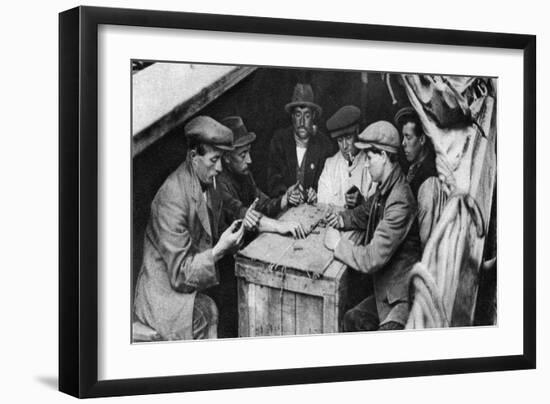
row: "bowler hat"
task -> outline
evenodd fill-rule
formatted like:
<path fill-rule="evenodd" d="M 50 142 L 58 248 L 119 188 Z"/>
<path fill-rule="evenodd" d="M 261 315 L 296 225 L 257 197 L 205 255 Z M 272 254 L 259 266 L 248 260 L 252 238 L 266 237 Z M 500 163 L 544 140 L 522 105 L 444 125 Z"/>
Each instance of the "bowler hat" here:
<path fill-rule="evenodd" d="M 233 150 L 233 133 L 230 129 L 216 121 L 212 118 L 207 116 L 197 116 L 190 121 L 185 125 L 184 132 L 187 137 L 197 137 L 199 141 L 216 147 L 223 150 Z"/>
<path fill-rule="evenodd" d="M 399 150 L 400 144 L 400 138 L 397 129 L 390 122 L 384 121 L 378 121 L 371 124 L 362 132 L 358 136 L 358 141 L 353 144 L 359 149 L 364 149 L 375 148 L 396 154 Z"/>
<path fill-rule="evenodd" d="M 314 102 L 314 97 L 313 90 L 310 84 L 297 83 L 294 89 L 292 97 L 291 102 L 285 105 L 285 109 L 287 113 L 291 113 L 292 108 L 297 106 L 308 107 L 312 108 L 317 111 L 318 116 L 322 114 L 322 109 L 319 105 Z"/>
<path fill-rule="evenodd" d="M 326 125 L 331 137 L 336 138 L 343 135 L 352 134 L 356 133 L 359 127 L 360 111 L 356 106 L 350 105 L 346 105 L 338 110 L 337 112 L 328 119 Z"/>
<path fill-rule="evenodd" d="M 249 144 L 253 142 L 256 138 L 255 133 L 248 131 L 241 117 L 237 116 L 232 116 L 221 119 L 221 123 L 233 131 L 233 145 L 235 148 L 244 146 Z"/>

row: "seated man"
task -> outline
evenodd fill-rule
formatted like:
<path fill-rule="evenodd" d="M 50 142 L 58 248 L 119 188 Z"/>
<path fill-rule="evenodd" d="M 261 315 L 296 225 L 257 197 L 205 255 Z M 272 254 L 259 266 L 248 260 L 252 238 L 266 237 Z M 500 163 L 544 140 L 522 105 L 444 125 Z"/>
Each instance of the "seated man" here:
<path fill-rule="evenodd" d="M 447 200 L 447 196 L 444 191 L 438 176 L 434 147 L 430 139 L 424 132 L 418 115 L 412 107 L 406 107 L 399 110 L 394 119 L 397 127 L 401 128 L 402 138 L 402 145 L 405 156 L 410 165 L 406 177 L 418 204 L 418 212 L 419 231 L 422 248 L 424 248 L 432 231 L 439 219 L 440 215 Z"/>
<path fill-rule="evenodd" d="M 213 300 L 200 291 L 219 283 L 217 263 L 224 255 L 231 254 L 240 247 L 245 228 L 235 221 L 225 231 L 221 232 L 223 202 L 222 195 L 214 188 L 215 177 L 222 171 L 221 158 L 224 151 L 232 150 L 233 136 L 232 131 L 209 117 L 200 116 L 191 120 L 183 129 L 188 142 L 187 158 L 165 181 L 158 191 L 152 203 L 149 221 L 145 230 L 142 265 L 136 284 L 134 304 L 134 314 L 138 321 L 156 331 L 162 340 L 217 338 L 217 308 Z"/>
<path fill-rule="evenodd" d="M 353 208 L 360 204 L 367 196 L 371 182 L 370 176 L 366 167 L 366 154 L 355 147 L 359 130 L 360 112 L 359 108 L 350 105 L 340 108 L 327 122 L 327 128 L 331 137 L 337 139 L 339 150 L 335 155 L 327 159 L 318 183 L 318 202 L 342 207 Z"/>
<path fill-rule="evenodd" d="M 270 198 L 258 188 L 250 171 L 250 165 L 252 161 L 250 154 L 251 144 L 255 141 L 256 135 L 248 131 L 240 117 L 234 116 L 225 118 L 221 122 L 233 131 L 235 150 L 226 152 L 223 157 L 223 170 L 217 178 L 219 190 L 223 195 L 225 203 L 224 207 L 228 214 L 234 212 L 241 217 L 245 217 L 244 223 L 247 230 L 258 230 L 262 232 L 275 232 L 281 234 L 291 234 L 295 237 L 305 237 L 305 232 L 300 223 L 275 220 L 269 217 L 274 217 L 292 205 L 297 205 L 300 201 L 301 195 L 297 188 L 293 187 L 281 196 Z M 238 333 L 237 296 L 237 283 L 234 272 L 235 263 L 233 257 L 228 256 L 222 261 L 221 266 L 227 269 L 220 272 L 221 280 L 219 287 L 209 291 L 215 299 L 220 309 L 219 318 L 219 336 L 223 338 L 236 337 Z"/>
<path fill-rule="evenodd" d="M 262 232 L 274 232 L 282 234 L 291 234 L 295 237 L 304 237 L 304 230 L 299 223 L 289 222 L 283 222 L 271 219 L 292 205 L 297 205 L 300 197 L 292 187 L 283 194 L 274 198 L 270 198 L 261 191 L 257 186 L 250 171 L 250 165 L 252 161 L 250 154 L 251 145 L 256 138 L 255 133 L 249 132 L 239 116 L 226 117 L 221 121 L 225 126 L 232 130 L 234 138 L 234 150 L 225 153 L 223 157 L 223 170 L 218 177 L 219 187 L 224 196 L 224 208 L 229 212 L 238 212 L 238 216 L 244 217 L 248 210 L 248 216 L 244 222 L 247 229 L 258 229 Z M 249 209 L 256 199 L 256 205 Z"/>
<path fill-rule="evenodd" d="M 351 241 L 340 237 L 340 232 L 330 228 L 326 235 L 325 245 L 334 252 L 334 257 L 355 270 L 372 275 L 374 289 L 374 293 L 344 315 L 344 331 L 359 331 L 403 329 L 408 318 L 410 307 L 408 287 L 408 280 L 411 267 L 420 259 L 416 204 L 413 194 L 397 161 L 400 142 L 397 129 L 387 121 L 379 121 L 368 126 L 360 135 L 356 147 L 366 150 L 367 156 L 367 166 L 373 181 L 378 183 L 377 191 L 366 202 L 352 210 L 345 211 L 339 214 L 331 213 L 327 218 L 328 224 L 337 229 L 348 230 L 357 229 L 366 230 L 365 245 L 354 245 Z"/>
<path fill-rule="evenodd" d="M 273 197 L 284 194 L 291 186 L 296 185 L 303 192 L 303 201 L 314 203 L 317 199 L 317 186 L 326 158 L 334 154 L 334 146 L 325 134 L 319 131 L 315 123 L 321 114 L 322 110 L 320 106 L 314 102 L 314 95 L 311 85 L 298 83 L 295 87 L 291 102 L 284 107 L 291 119 L 291 126 L 276 131 L 271 140 L 269 152 L 268 175 L 268 194 Z"/>

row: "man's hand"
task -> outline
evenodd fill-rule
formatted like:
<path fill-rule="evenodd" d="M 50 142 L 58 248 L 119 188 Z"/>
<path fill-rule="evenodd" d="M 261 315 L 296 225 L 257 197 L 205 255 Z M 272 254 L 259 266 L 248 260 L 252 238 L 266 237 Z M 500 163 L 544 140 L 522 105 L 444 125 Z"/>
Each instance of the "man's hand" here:
<path fill-rule="evenodd" d="M 306 233 L 303 227 L 300 223 L 296 222 L 288 222 L 283 221 L 279 222 L 279 232 L 282 234 L 290 234 L 295 238 L 306 238 Z"/>
<path fill-rule="evenodd" d="M 222 257 L 228 253 L 232 253 L 238 250 L 242 242 L 244 233 L 244 227 L 242 224 L 242 220 L 237 220 L 232 223 L 221 235 L 217 243 L 213 248 L 212 253 L 214 257 L 214 261 L 218 261 Z"/>
<path fill-rule="evenodd" d="M 357 206 L 361 203 L 362 199 L 362 197 L 358 189 L 357 191 L 350 193 L 346 193 L 345 196 L 345 202 L 346 208 L 351 209 L 355 208 Z"/>
<path fill-rule="evenodd" d="M 341 237 L 339 231 L 333 228 L 329 227 L 326 230 L 324 242 L 325 245 L 329 250 L 334 251 L 339 242 Z"/>
<path fill-rule="evenodd" d="M 316 192 L 313 188 L 309 187 L 307 193 L 307 203 L 310 204 L 316 204 L 317 202 L 317 196 Z"/>
<path fill-rule="evenodd" d="M 329 226 L 335 229 L 342 229 L 344 225 L 342 217 L 338 214 L 336 214 L 332 212 L 330 212 L 325 218 L 325 220 Z"/>
<path fill-rule="evenodd" d="M 298 182 L 287 189 L 286 196 L 288 205 L 293 206 L 297 206 L 302 203 L 303 203 L 303 195 Z"/>
<path fill-rule="evenodd" d="M 243 224 L 245 228 L 245 230 L 250 231 L 256 230 L 258 228 L 262 214 L 252 209 L 248 209 L 244 218 L 243 219 Z"/>

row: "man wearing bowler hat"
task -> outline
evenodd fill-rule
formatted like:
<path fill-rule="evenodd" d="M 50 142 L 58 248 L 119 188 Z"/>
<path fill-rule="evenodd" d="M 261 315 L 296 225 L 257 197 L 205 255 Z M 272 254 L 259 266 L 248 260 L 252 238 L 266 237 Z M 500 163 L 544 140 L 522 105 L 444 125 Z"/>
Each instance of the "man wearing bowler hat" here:
<path fill-rule="evenodd" d="M 356 106 L 348 105 L 339 109 L 332 117 L 328 119 L 326 125 L 331 138 L 336 139 L 339 149 L 334 156 L 327 159 L 318 184 L 318 201 L 324 203 L 342 207 L 353 208 L 360 204 L 366 197 L 371 183 L 370 176 L 366 167 L 366 154 L 354 146 L 359 132 L 360 110 Z"/>
<path fill-rule="evenodd" d="M 378 121 L 368 126 L 359 136 L 356 146 L 367 153 L 367 166 L 373 181 L 378 184 L 376 192 L 364 203 L 352 210 L 345 211 L 338 214 L 331 213 L 327 218 L 328 224 L 334 228 L 329 230 L 325 239 L 325 245 L 334 252 L 334 257 L 356 270 L 372 275 L 374 289 L 374 293 L 345 314 L 343 326 L 345 331 L 359 331 L 404 329 L 409 314 L 408 279 L 411 268 L 420 258 L 416 201 L 397 160 L 400 144 L 400 138 L 397 130 L 390 122 Z M 359 229 L 366 231 L 365 245 L 354 245 L 351 241 L 340 237 L 339 230 L 352 230 Z"/>
<path fill-rule="evenodd" d="M 285 105 L 285 111 L 290 114 L 292 126 L 276 131 L 271 141 L 270 148 L 270 158 L 268 166 L 268 192 L 273 198 L 282 195 L 290 189 L 291 191 L 297 188 L 301 191 L 302 199 L 307 202 L 315 202 L 317 198 L 316 192 L 318 181 L 324 166 L 325 160 L 334 153 L 334 147 L 326 135 L 320 132 L 315 124 L 322 112 L 321 107 L 314 102 L 314 96 L 312 88 L 309 84 L 298 83 L 295 87 L 291 102 Z"/>
<path fill-rule="evenodd" d="M 198 116 L 190 121 L 184 128 L 188 146 L 186 159 L 165 181 L 158 191 L 151 205 L 151 211 L 144 238 L 143 261 L 136 285 L 134 304 L 134 312 L 138 325 L 147 327 L 155 333 L 156 338 L 164 340 L 217 338 L 217 308 L 213 300 L 201 291 L 219 283 L 217 263 L 223 256 L 230 254 L 239 249 L 245 228 L 235 221 L 222 233 L 222 223 L 227 221 L 221 217 L 224 203 L 223 197 L 215 185 L 215 179 L 222 169 L 221 157 L 224 152 L 233 150 L 233 132 L 208 116 Z"/>

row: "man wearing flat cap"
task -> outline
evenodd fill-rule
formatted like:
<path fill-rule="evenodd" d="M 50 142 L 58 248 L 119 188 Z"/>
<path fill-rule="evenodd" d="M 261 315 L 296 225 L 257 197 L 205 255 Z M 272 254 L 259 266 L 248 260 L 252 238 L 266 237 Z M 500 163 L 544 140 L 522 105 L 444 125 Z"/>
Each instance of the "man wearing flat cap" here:
<path fill-rule="evenodd" d="M 317 198 L 317 189 L 318 181 L 324 166 L 325 160 L 334 153 L 334 147 L 328 137 L 317 129 L 315 123 L 322 112 L 321 107 L 314 102 L 314 96 L 312 88 L 309 84 L 298 83 L 295 87 L 291 102 L 285 105 L 286 112 L 290 114 L 292 126 L 276 131 L 271 141 L 270 148 L 270 158 L 268 166 L 268 192 L 270 196 L 275 197 L 288 193 L 295 192 L 298 188 L 305 202 L 315 202 Z"/>
<path fill-rule="evenodd" d="M 165 181 L 158 191 L 151 205 L 150 217 L 145 231 L 143 261 L 136 285 L 134 304 L 134 314 L 139 324 L 154 330 L 158 339 L 167 340 L 217 338 L 217 308 L 213 300 L 201 291 L 219 283 L 217 263 L 224 255 L 230 254 L 238 249 L 243 238 L 244 228 L 236 220 L 222 233 L 220 224 L 228 221 L 221 217 L 223 210 L 223 197 L 215 186 L 215 179 L 222 169 L 222 154 L 233 149 L 233 132 L 210 117 L 198 116 L 188 123 L 184 130 L 188 145 L 186 159 Z"/>
<path fill-rule="evenodd" d="M 422 248 L 424 248 L 432 231 L 439 219 L 440 215 L 447 200 L 447 195 L 444 191 L 437 173 L 435 152 L 431 140 L 424 132 L 417 112 L 411 107 L 404 107 L 398 111 L 394 119 L 396 126 L 401 129 L 403 150 L 409 165 L 406 177 L 417 200 L 418 210 L 419 231 Z"/>
<path fill-rule="evenodd" d="M 354 209 L 345 211 L 338 214 L 331 213 L 327 218 L 328 224 L 334 228 L 329 230 L 325 239 L 325 245 L 334 252 L 334 258 L 359 271 L 372 275 L 374 289 L 374 293 L 345 314 L 343 323 L 344 331 L 363 331 L 404 329 L 409 313 L 408 279 L 411 268 L 420 258 L 416 201 L 397 160 L 400 144 L 399 132 L 390 122 L 379 121 L 370 125 L 360 134 L 356 147 L 365 151 L 367 155 L 367 166 L 373 181 L 378 184 L 376 191 L 367 201 Z M 355 245 L 349 240 L 340 237 L 339 230 L 358 230 L 366 230 L 365 245 Z"/>
<path fill-rule="evenodd" d="M 354 208 L 366 198 L 371 182 L 370 176 L 366 167 L 366 154 L 354 146 L 359 132 L 360 110 L 355 106 L 349 105 L 341 108 L 327 121 L 326 125 L 331 137 L 337 140 L 339 151 L 333 156 L 327 159 L 318 184 L 318 202 L 342 207 Z"/>

